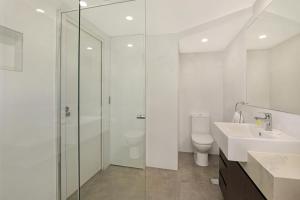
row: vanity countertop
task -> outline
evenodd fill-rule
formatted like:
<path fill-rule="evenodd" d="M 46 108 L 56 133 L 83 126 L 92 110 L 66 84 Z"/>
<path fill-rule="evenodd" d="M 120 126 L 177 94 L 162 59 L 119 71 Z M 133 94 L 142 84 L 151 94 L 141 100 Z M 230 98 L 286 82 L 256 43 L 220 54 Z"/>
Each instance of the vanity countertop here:
<path fill-rule="evenodd" d="M 240 163 L 243 168 L 268 200 L 295 200 L 300 198 L 300 154 L 289 154 L 271 153 L 248 151 L 248 163 Z"/>

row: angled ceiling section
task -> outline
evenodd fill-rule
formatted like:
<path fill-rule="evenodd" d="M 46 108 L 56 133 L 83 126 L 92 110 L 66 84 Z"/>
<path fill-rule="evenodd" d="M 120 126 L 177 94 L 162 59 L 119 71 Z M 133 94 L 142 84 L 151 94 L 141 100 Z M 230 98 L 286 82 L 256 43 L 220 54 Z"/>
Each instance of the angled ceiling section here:
<path fill-rule="evenodd" d="M 252 6 L 255 0 L 148 0 L 147 5 L 148 15 L 147 13 L 148 22 L 147 20 L 148 30 L 148 34 L 158 34 L 177 33 L 200 25 L 221 17 L 232 13 L 239 10 Z"/>
<path fill-rule="evenodd" d="M 241 10 L 228 15 L 193 28 L 194 29 L 187 30 L 181 33 L 182 38 L 179 43 L 180 52 L 183 53 L 206 52 L 212 52 L 223 51 L 234 38 L 241 30 L 252 16 L 252 7 L 245 9 Z M 208 41 L 204 43 L 202 41 L 205 37 Z"/>

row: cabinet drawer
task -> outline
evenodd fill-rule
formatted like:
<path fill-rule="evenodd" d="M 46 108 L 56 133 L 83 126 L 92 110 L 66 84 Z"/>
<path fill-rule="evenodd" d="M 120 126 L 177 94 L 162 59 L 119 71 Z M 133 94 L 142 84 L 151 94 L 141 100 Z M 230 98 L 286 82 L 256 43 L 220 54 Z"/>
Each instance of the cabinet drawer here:
<path fill-rule="evenodd" d="M 227 187 L 223 177 L 221 173 L 219 173 L 219 185 L 222 193 L 224 197 L 224 200 L 228 199 L 227 198 L 227 188 L 225 187 Z"/>
<path fill-rule="evenodd" d="M 267 200 L 251 179 L 242 168 L 241 166 L 240 166 L 243 173 L 244 185 L 244 186 L 247 190 L 243 192 L 247 193 L 246 200 L 254 200 L 252 199 L 259 200 Z"/>
<path fill-rule="evenodd" d="M 220 149 L 219 166 L 219 185 L 224 197 L 224 200 L 267 200 L 248 175 L 243 169 L 241 165 L 237 162 L 232 161 L 228 161 L 228 160 L 222 151 Z"/>
<path fill-rule="evenodd" d="M 220 149 L 220 157 L 223 161 L 225 166 L 228 167 L 230 163 L 230 161 L 228 161 L 228 160 L 222 151 Z"/>
<path fill-rule="evenodd" d="M 220 156 L 219 159 L 219 170 L 220 176 L 221 174 L 223 179 L 225 180 L 223 180 L 226 184 L 227 182 L 227 176 L 228 172 L 226 171 L 228 171 L 227 167 L 224 162 L 222 158 Z"/>
<path fill-rule="evenodd" d="M 219 157 L 219 169 L 222 170 L 227 168 L 227 166 L 222 158 L 223 157 Z"/>

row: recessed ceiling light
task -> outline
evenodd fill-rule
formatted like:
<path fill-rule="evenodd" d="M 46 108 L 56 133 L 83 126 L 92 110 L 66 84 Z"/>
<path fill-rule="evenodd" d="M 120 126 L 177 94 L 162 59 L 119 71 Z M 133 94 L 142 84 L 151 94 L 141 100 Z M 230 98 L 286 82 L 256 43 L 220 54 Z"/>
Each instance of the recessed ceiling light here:
<path fill-rule="evenodd" d="M 259 38 L 260 39 L 266 39 L 267 37 L 267 35 L 263 34 L 264 35 L 260 35 Z"/>
<path fill-rule="evenodd" d="M 44 14 L 45 12 L 45 10 L 38 8 L 37 7 L 36 12 Z"/>
<path fill-rule="evenodd" d="M 203 38 L 201 41 L 203 42 L 201 43 L 205 43 L 209 41 L 208 40 L 207 38 Z"/>
<path fill-rule="evenodd" d="M 128 44 L 127 46 L 130 48 L 134 47 L 133 46 L 133 44 Z"/>
<path fill-rule="evenodd" d="M 93 50 L 93 48 L 92 47 L 88 47 L 85 49 L 89 50 Z"/>
<path fill-rule="evenodd" d="M 84 1 L 80 1 L 79 3 L 81 7 L 87 7 L 87 3 Z"/>
<path fill-rule="evenodd" d="M 131 21 L 133 20 L 133 17 L 131 16 L 126 16 L 126 20 Z"/>

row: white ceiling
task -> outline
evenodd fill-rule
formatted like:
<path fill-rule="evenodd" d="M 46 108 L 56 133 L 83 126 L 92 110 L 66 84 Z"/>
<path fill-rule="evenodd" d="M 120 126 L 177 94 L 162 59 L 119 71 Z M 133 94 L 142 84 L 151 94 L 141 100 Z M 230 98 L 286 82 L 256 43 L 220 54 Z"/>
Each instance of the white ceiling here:
<path fill-rule="evenodd" d="M 245 8 L 252 6 L 255 0 L 147 0 L 148 20 L 148 24 L 151 34 L 177 33 L 208 22 L 213 20 L 227 15 Z"/>
<path fill-rule="evenodd" d="M 108 35 L 111 36 L 130 35 L 141 34 L 145 33 L 145 5 L 143 0 L 139 0 L 135 1 L 127 2 L 122 3 L 114 4 L 107 6 L 103 6 L 89 9 L 81 10 L 81 16 L 86 19 L 90 22 Z M 134 20 L 130 21 L 126 20 L 126 16 L 132 16 Z"/>
<path fill-rule="evenodd" d="M 180 42 L 181 52 L 218 51 L 223 50 L 238 32 L 249 18 L 248 12 L 241 12 L 241 10 L 251 7 L 256 0 L 147 0 L 146 10 L 147 24 L 147 33 L 156 35 L 161 34 L 177 33 L 183 36 Z M 135 0 L 135 1 L 98 7 L 82 11 L 82 17 L 88 20 L 105 33 L 110 36 L 130 35 L 144 33 L 145 29 L 145 17 L 145 0 Z M 76 8 L 78 0 L 27 0 L 41 5 L 46 2 L 60 8 L 67 9 Z M 102 5 L 125 0 L 85 0 L 89 6 Z M 204 45 L 200 41 L 203 36 L 210 38 L 209 42 Z M 229 18 L 225 21 L 219 20 L 236 13 L 235 18 Z M 131 21 L 124 20 L 127 15 L 133 16 L 135 20 Z M 210 22 L 221 21 L 221 23 L 212 23 Z M 188 32 L 196 28 L 197 31 Z M 187 33 L 184 35 L 181 33 Z"/>
<path fill-rule="evenodd" d="M 223 50 L 228 44 L 238 33 L 252 15 L 249 9 L 242 12 L 244 9 L 252 6 L 255 0 L 191 0 L 187 1 L 179 0 L 148 0 L 146 5 L 147 9 L 147 33 L 153 35 L 176 33 L 180 34 L 187 32 L 180 42 L 180 52 L 185 53 L 196 52 L 219 51 Z M 110 36 L 141 34 L 145 32 L 145 17 L 145 0 L 135 0 L 135 1 L 95 8 L 89 9 L 82 11 L 82 16 L 90 21 L 100 29 Z M 209 42 L 204 44 L 200 42 L 204 36 L 209 38 Z M 128 15 L 133 16 L 134 20 L 129 22 L 124 19 Z M 222 21 L 222 18 L 235 14 L 239 14 Z M 96 0 L 87 0 L 89 5 L 93 5 Z M 190 33 L 187 31 L 196 28 L 201 30 Z M 214 23 L 220 19 L 221 23 Z M 201 26 L 206 27 L 201 29 Z"/>
<path fill-rule="evenodd" d="M 178 33 L 183 31 L 200 25 L 235 12 L 248 7 L 252 6 L 255 0 L 191 0 L 187 1 L 181 0 L 147 0 L 147 30 L 148 34 L 159 34 Z M 135 1 L 90 9 L 82 12 L 84 16 L 109 35 L 112 36 L 144 33 L 144 19 L 145 9 L 144 0 L 135 0 Z M 86 0 L 89 5 L 94 5 L 96 1 L 99 4 L 105 2 L 105 3 L 113 1 L 111 0 Z M 123 19 L 128 15 L 133 16 L 134 20 L 129 23 Z"/>

